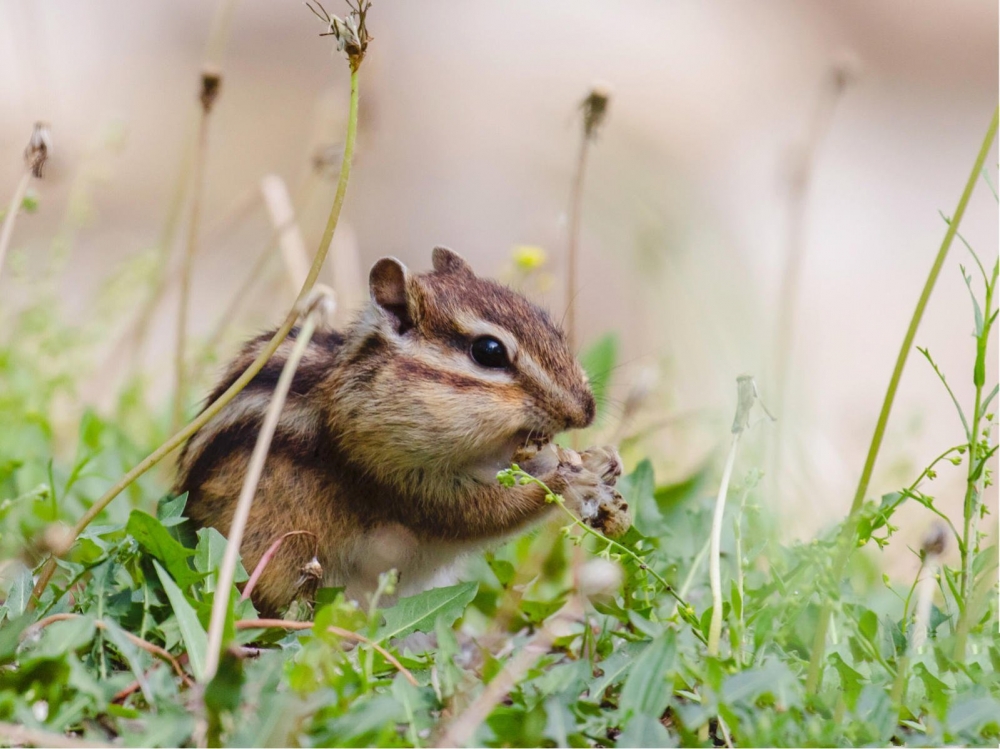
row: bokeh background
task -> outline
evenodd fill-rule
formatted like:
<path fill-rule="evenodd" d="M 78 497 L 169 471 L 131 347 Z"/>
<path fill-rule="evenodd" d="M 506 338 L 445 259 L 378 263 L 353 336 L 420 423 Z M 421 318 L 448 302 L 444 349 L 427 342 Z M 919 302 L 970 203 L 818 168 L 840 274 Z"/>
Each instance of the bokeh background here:
<path fill-rule="evenodd" d="M 568 195 L 581 131 L 579 103 L 596 80 L 612 91 L 609 116 L 590 152 L 583 205 L 579 310 L 583 346 L 615 331 L 621 351 L 604 433 L 615 432 L 616 410 L 639 385 L 653 387 L 631 427 L 650 434 L 642 445 L 663 481 L 683 477 L 727 446 L 739 374 L 752 373 L 781 426 L 755 425 L 736 473 L 772 466 L 762 500 L 781 514 L 790 535 L 806 535 L 841 516 L 849 505 L 902 334 L 946 227 L 938 212 L 952 213 L 998 98 L 997 5 L 992 3 L 878 2 L 464 2 L 377 0 L 369 19 L 374 41 L 362 72 L 362 120 L 355 169 L 326 281 L 338 289 L 342 320 L 364 298 L 366 269 L 378 256 L 393 254 L 423 270 L 436 243 L 456 248 L 482 273 L 511 278 L 515 247 L 541 247 L 548 260 L 524 287 L 559 318 L 563 314 Z M 36 119 L 50 122 L 54 149 L 44 179 L 33 186 L 39 209 L 19 220 L 0 300 L 6 311 L 28 303 L 43 285 L 53 290 L 66 320 L 81 323 L 114 296 L 120 312 L 106 329 L 78 400 L 65 405 L 68 426 L 87 404 L 106 409 L 135 366 L 150 378 L 150 408 L 168 409 L 178 285 L 169 285 L 137 362 L 120 348 L 160 256 L 175 269 L 186 239 L 187 203 L 172 238 L 165 228 L 195 133 L 199 73 L 208 56 L 224 75 L 210 124 L 191 318 L 194 341 L 209 337 L 273 232 L 259 189 L 264 176 L 277 175 L 296 199 L 298 225 L 311 255 L 325 222 L 346 115 L 348 73 L 313 14 L 292 0 L 237 0 L 229 17 L 209 0 L 109 1 L 1 0 L 0 5 L 0 189 L 6 197 L 19 178 L 24 145 Z M 927 363 L 914 353 L 907 367 L 870 493 L 875 496 L 909 483 L 931 458 L 962 439 L 961 423 Z M 916 340 L 934 354 L 963 404 L 972 400 L 973 312 L 958 266 L 972 261 L 956 242 Z M 294 295 L 278 252 L 226 327 L 215 354 L 224 360 L 243 336 L 278 322 Z M 789 376 L 779 389 L 774 364 L 781 284 L 790 255 L 802 260 L 793 313 L 784 320 L 792 340 Z M 997 203 L 980 183 L 961 230 L 990 263 L 998 248 Z M 959 514 L 965 467 L 942 472 L 935 495 Z M 930 520 L 918 507 L 903 518 L 902 538 L 914 546 Z M 912 573 L 917 561 L 899 544 L 898 571 Z M 214 25 L 225 43 L 205 53 Z M 316 154 L 333 163 L 317 173 Z"/>

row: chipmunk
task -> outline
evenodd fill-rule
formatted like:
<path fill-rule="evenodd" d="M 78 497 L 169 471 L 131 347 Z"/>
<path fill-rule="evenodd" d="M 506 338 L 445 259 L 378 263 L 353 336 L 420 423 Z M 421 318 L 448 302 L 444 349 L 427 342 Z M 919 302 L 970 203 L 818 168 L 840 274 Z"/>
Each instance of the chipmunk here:
<path fill-rule="evenodd" d="M 523 468 L 565 498 L 568 506 L 593 525 L 614 536 L 629 528 L 628 506 L 614 487 L 622 465 L 615 448 L 601 446 L 578 453 L 550 443 L 556 432 L 589 426 L 595 415 L 595 401 L 585 374 L 547 314 L 519 294 L 491 280 L 478 277 L 460 255 L 441 247 L 432 250 L 432 272 L 413 274 L 396 258 L 382 258 L 372 267 L 369 280 L 371 300 L 343 333 L 325 329 L 313 337 L 297 370 L 258 487 L 241 548 L 243 563 L 251 570 L 275 541 L 290 531 L 306 531 L 285 537 L 251 595 L 260 611 L 277 613 L 297 595 L 296 580 L 315 554 L 326 586 L 342 586 L 355 599 L 376 587 L 379 574 L 394 567 L 400 575 L 397 593 L 405 596 L 441 583 L 457 558 L 527 526 L 548 512 L 544 489 L 535 484 L 502 487 L 496 477 L 516 456 Z M 195 524 L 228 532 L 249 458 L 279 374 L 293 344 L 286 340 L 250 384 L 214 419 L 192 436 L 181 455 L 175 491 L 188 493 L 187 514 Z M 235 381 L 272 337 L 269 332 L 248 342 L 226 370 L 208 401 L 214 400 Z"/>

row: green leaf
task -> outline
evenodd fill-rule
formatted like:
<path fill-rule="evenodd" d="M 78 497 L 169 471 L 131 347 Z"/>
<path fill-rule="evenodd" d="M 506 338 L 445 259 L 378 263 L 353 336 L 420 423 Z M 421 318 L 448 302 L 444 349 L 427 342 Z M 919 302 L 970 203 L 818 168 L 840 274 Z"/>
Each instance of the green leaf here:
<path fill-rule="evenodd" d="M 562 699 L 552 696 L 545 700 L 546 723 L 543 735 L 553 741 L 557 747 L 570 747 L 569 735 L 576 732 L 576 722 L 572 713 Z"/>
<path fill-rule="evenodd" d="M 722 686 L 721 695 L 722 701 L 731 706 L 740 705 L 752 707 L 761 696 L 767 694 L 773 696 L 778 703 L 786 706 L 794 701 L 791 697 L 797 683 L 796 678 L 785 663 L 775 660 L 770 660 L 760 668 L 752 668 L 726 677 Z"/>
<path fill-rule="evenodd" d="M 514 565 L 508 561 L 494 558 L 491 556 L 487 558 L 487 563 L 496 576 L 501 586 L 506 587 L 513 581 L 516 571 Z"/>
<path fill-rule="evenodd" d="M 980 697 L 976 698 L 957 700 L 948 712 L 946 723 L 948 734 L 955 736 L 963 734 L 976 736 L 988 724 L 1000 725 L 1000 702 L 991 697 Z"/>
<path fill-rule="evenodd" d="M 564 597 L 560 596 L 552 599 L 539 601 L 535 600 L 521 600 L 519 604 L 519 609 L 525 616 L 528 621 L 534 624 L 539 624 L 564 606 L 565 601 Z"/>
<path fill-rule="evenodd" d="M 6 618 L 12 620 L 24 613 L 30 600 L 34 586 L 31 570 L 23 564 L 14 563 L 15 568 L 14 579 L 8 591 L 5 602 L 0 608 L 0 623 Z"/>
<path fill-rule="evenodd" d="M 165 525 L 172 525 L 179 521 L 184 519 L 184 512 L 189 494 L 185 492 L 175 497 L 165 496 L 158 503 L 156 517 Z"/>
<path fill-rule="evenodd" d="M 115 647 L 125 660 L 133 674 L 147 702 L 152 703 L 150 688 L 145 675 L 145 670 L 148 666 L 143 657 L 144 653 L 126 636 L 125 631 L 112 620 L 108 619 L 104 624 L 104 633 L 107 638 Z"/>
<path fill-rule="evenodd" d="M 738 619 L 742 618 L 743 606 L 743 600 L 736 580 L 734 578 L 731 582 L 731 605 L 732 615 Z M 742 560 L 734 560 L 736 564 L 742 564 Z"/>
<path fill-rule="evenodd" d="M 847 706 L 852 709 L 855 707 L 858 696 L 867 680 L 862 674 L 853 668 L 844 661 L 840 654 L 835 652 L 831 654 L 830 659 L 840 679 L 841 691 L 843 692 Z"/>
<path fill-rule="evenodd" d="M 204 676 L 208 643 L 206 633 L 201 624 L 194 609 L 169 574 L 154 560 L 153 565 L 170 602 L 187 650 L 190 664 L 197 680 L 201 681 Z"/>
<path fill-rule="evenodd" d="M 217 571 L 221 565 L 228 541 L 216 528 L 209 527 L 199 529 L 196 534 L 198 539 L 194 558 L 194 567 L 198 572 L 208 576 L 205 582 L 206 590 L 210 592 L 215 590 L 215 582 L 217 575 L 208 575 L 208 573 Z M 249 580 L 249 575 L 239 560 L 234 575 L 234 583 L 240 583 Z"/>
<path fill-rule="evenodd" d="M 178 585 L 185 588 L 199 580 L 201 576 L 191 568 L 187 560 L 194 553 L 180 544 L 155 517 L 139 510 L 132 510 L 125 529 L 145 550 L 165 565 Z"/>
<path fill-rule="evenodd" d="M 620 682 L 650 645 L 646 642 L 631 642 L 621 647 L 604 661 L 598 664 L 603 674 L 594 681 L 589 687 L 590 699 L 601 701 L 604 693 L 607 688 Z"/>
<path fill-rule="evenodd" d="M 861 615 L 858 624 L 859 631 L 863 636 L 867 640 L 875 646 L 878 632 L 878 617 L 871 609 L 865 609 Z"/>
<path fill-rule="evenodd" d="M 56 622 L 46 627 L 43 632 L 40 640 L 31 653 L 31 660 L 46 659 L 62 659 L 67 654 L 91 643 L 97 630 L 93 620 L 85 616 L 81 616 L 70 619 Z"/>
<path fill-rule="evenodd" d="M 975 333 L 977 337 L 982 336 L 983 326 L 983 315 L 974 291 L 971 285 L 972 277 L 966 274 L 965 268 L 960 266 L 963 278 L 969 291 L 974 307 L 975 329 Z"/>
<path fill-rule="evenodd" d="M 467 605 L 472 601 L 478 590 L 478 583 L 465 583 L 454 586 L 434 589 L 400 600 L 391 608 L 384 612 L 384 623 L 376 633 L 376 640 L 381 643 L 389 639 L 403 637 L 413 632 L 429 632 L 433 630 L 439 617 L 443 618 L 449 626 L 463 614 Z"/>
<path fill-rule="evenodd" d="M 221 730 L 222 718 L 223 714 L 235 712 L 239 708 L 244 678 L 243 659 L 234 656 L 227 649 L 220 660 L 219 667 L 215 675 L 208 684 L 205 690 L 204 697 L 205 708 L 208 715 L 209 735 L 217 737 Z M 222 745 L 213 741 L 210 745 L 215 746 Z"/>
<path fill-rule="evenodd" d="M 643 714 L 658 718 L 670 703 L 673 689 L 668 685 L 668 677 L 672 677 L 676 655 L 676 643 L 675 634 L 672 630 L 668 630 L 653 642 L 645 652 L 642 659 L 634 665 L 626 680 L 622 689 L 619 707 L 625 716 Z"/>
<path fill-rule="evenodd" d="M 405 707 L 388 695 L 379 695 L 367 700 L 359 700 L 354 702 L 346 713 L 326 723 L 322 731 L 311 743 L 322 746 L 385 746 L 384 739 L 390 736 L 395 737 L 397 723 L 406 720 Z M 382 737 L 384 740 L 374 740 Z"/>
<path fill-rule="evenodd" d="M 630 719 L 624 730 L 617 739 L 616 744 L 620 747 L 668 747 L 677 746 L 677 741 L 672 738 L 659 719 L 645 714 L 639 714 Z"/>
<path fill-rule="evenodd" d="M 913 667 L 914 672 L 922 682 L 928 699 L 934 710 L 935 714 L 939 719 L 943 719 L 947 711 L 953 691 L 949 685 L 932 674 L 925 664 L 918 662 Z"/>
<path fill-rule="evenodd" d="M 688 501 L 697 495 L 709 474 L 710 464 L 706 463 L 692 474 L 679 482 L 657 487 L 654 493 L 654 499 L 661 514 L 665 519 L 670 520 L 671 516 L 684 507 Z"/>
<path fill-rule="evenodd" d="M 642 534 L 657 535 L 662 531 L 663 520 L 654 497 L 655 483 L 653 468 L 649 460 L 642 460 L 632 473 L 619 479 L 617 486 L 623 497 L 632 509 L 635 525 Z"/>

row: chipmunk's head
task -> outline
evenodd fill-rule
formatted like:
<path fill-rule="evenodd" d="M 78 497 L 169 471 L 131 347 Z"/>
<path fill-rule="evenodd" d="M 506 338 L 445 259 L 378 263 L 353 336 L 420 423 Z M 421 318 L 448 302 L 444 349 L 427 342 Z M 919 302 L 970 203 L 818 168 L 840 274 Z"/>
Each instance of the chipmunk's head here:
<path fill-rule="evenodd" d="M 462 257 L 440 246 L 432 251 L 433 272 L 414 274 L 395 258 L 382 258 L 370 271 L 371 303 L 354 329 L 352 353 L 360 365 L 367 355 L 369 367 L 360 366 L 351 378 L 358 404 L 365 403 L 374 426 L 393 440 L 398 458 L 416 465 L 444 464 L 452 468 L 475 467 L 485 475 L 507 466 L 514 451 L 525 444 L 548 442 L 558 431 L 589 426 L 595 415 L 595 402 L 586 375 L 568 347 L 565 336 L 545 312 L 514 291 L 491 280 L 478 277 Z M 378 454 L 385 455 L 389 446 L 380 442 Z"/>

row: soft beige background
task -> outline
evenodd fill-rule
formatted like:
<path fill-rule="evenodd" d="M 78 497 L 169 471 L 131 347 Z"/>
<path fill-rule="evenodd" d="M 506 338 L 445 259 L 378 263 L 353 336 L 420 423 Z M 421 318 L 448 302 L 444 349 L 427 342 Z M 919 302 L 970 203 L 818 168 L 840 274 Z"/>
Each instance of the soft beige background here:
<path fill-rule="evenodd" d="M 755 373 L 764 398 L 783 403 L 784 468 L 769 499 L 784 508 L 792 532 L 807 532 L 842 514 L 850 499 L 903 331 L 945 228 L 937 210 L 951 214 L 997 100 L 997 6 L 991 3 L 887 2 L 411 2 L 378 0 L 369 20 L 375 39 L 363 70 L 363 123 L 339 246 L 360 255 L 358 277 L 377 256 L 393 253 L 418 270 L 428 265 L 431 246 L 444 243 L 464 253 L 482 273 L 502 274 L 515 244 L 544 246 L 557 276 L 563 269 L 566 200 L 579 129 L 574 108 L 596 78 L 612 86 L 611 115 L 591 158 L 586 187 L 580 303 L 585 339 L 613 330 L 622 334 L 624 364 L 617 372 L 618 398 L 645 369 L 660 372 L 658 399 L 643 418 L 694 412 L 657 435 L 662 478 L 681 476 L 727 439 L 738 373 Z M 51 121 L 55 150 L 37 214 L 21 219 L 15 237 L 22 283 L 0 280 L 0 302 L 5 309 L 23 303 L 34 277 L 57 252 L 68 253 L 60 287 L 69 318 L 87 316 L 110 273 L 157 244 L 193 122 L 198 74 L 216 4 L 207 0 L 118 1 L 0 0 L 0 193 L 12 190 L 33 120 Z M 347 94 L 347 72 L 310 12 L 293 0 L 241 0 L 221 62 L 225 80 L 212 124 L 192 326 L 196 335 L 210 330 L 270 233 L 266 213 L 253 196 L 261 177 L 272 172 L 298 186 L 316 145 L 342 138 Z M 803 277 L 797 304 L 793 376 L 784 400 L 776 396 L 769 370 L 777 293 L 787 236 L 790 163 L 819 103 L 823 78 L 839 60 L 860 73 L 840 100 L 815 158 L 806 207 Z M 907 369 L 871 492 L 875 495 L 909 482 L 930 458 L 962 437 L 958 418 L 926 363 L 914 355 Z M 957 266 L 970 260 L 956 243 L 916 341 L 931 348 L 963 403 L 971 402 L 972 312 Z M 997 203 L 981 184 L 963 224 L 963 233 L 991 263 L 998 246 Z M 174 298 L 162 308 L 144 361 L 163 396 L 169 392 Z M 276 322 L 291 296 L 278 275 L 248 303 L 238 333 Z M 300 216 L 308 247 L 315 247 L 333 185 L 327 184 Z M 936 493 L 957 508 L 964 468 L 943 472 Z M 744 466 L 763 463 L 769 426 L 752 432 Z M 903 537 L 912 543 L 927 528 L 928 516 L 917 511 L 907 518 Z M 559 282 L 541 300 L 560 316 L 566 305 Z M 115 381 L 102 381 L 86 395 L 100 402 Z M 87 210 L 68 209 L 72 184 Z M 337 281 L 349 285 L 350 264 Z"/>

